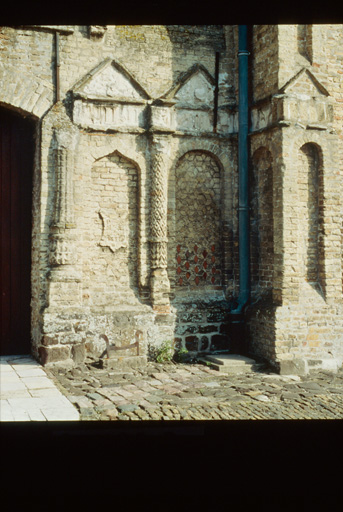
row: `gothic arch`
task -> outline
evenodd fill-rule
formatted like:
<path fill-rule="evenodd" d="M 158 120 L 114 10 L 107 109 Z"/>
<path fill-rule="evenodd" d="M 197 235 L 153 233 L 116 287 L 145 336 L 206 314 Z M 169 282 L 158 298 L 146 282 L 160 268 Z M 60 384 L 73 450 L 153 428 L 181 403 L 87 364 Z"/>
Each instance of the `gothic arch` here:
<path fill-rule="evenodd" d="M 219 147 L 215 144 L 210 141 L 206 140 L 201 140 L 192 138 L 192 140 L 184 141 L 186 142 L 180 141 L 178 149 L 175 154 L 173 164 L 170 169 L 170 172 L 173 172 L 180 159 L 189 151 L 201 151 L 209 153 L 215 159 L 224 173 L 224 169 L 229 169 L 232 165 L 232 160 L 229 158 L 228 153 L 227 146 L 224 148 Z"/>
<path fill-rule="evenodd" d="M 131 162 L 132 164 L 137 166 L 142 172 L 145 167 L 145 160 L 143 155 L 136 151 L 133 144 L 128 145 L 126 140 L 124 142 L 116 140 L 116 141 L 107 142 L 103 145 L 91 148 L 91 151 L 88 156 L 88 160 L 91 166 L 96 161 L 107 156 L 115 153 Z M 127 156 L 129 152 L 130 156 Z"/>

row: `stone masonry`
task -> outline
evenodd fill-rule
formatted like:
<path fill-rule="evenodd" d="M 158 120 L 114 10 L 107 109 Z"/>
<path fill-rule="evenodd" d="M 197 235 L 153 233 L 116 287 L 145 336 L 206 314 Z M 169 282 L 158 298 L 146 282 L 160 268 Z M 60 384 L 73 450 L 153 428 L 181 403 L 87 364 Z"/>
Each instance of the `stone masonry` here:
<path fill-rule="evenodd" d="M 239 293 L 238 226 L 238 26 L 147 26 L 32 26 L 0 27 L 0 107 L 16 111 L 36 121 L 36 140 L 33 185 L 31 338 L 33 355 L 44 365 L 80 365 L 88 356 L 100 357 L 106 347 L 103 335 L 119 348 L 140 339 L 140 354 L 145 355 L 167 341 L 194 354 L 230 349 L 230 314 Z M 250 131 L 249 136 L 251 275 L 252 295 L 245 319 L 249 353 L 285 373 L 305 374 L 314 369 L 338 370 L 343 362 L 343 282 L 342 261 L 343 239 L 343 31 L 341 25 L 257 25 L 249 28 Z M 134 354 L 129 348 L 120 354 Z"/>

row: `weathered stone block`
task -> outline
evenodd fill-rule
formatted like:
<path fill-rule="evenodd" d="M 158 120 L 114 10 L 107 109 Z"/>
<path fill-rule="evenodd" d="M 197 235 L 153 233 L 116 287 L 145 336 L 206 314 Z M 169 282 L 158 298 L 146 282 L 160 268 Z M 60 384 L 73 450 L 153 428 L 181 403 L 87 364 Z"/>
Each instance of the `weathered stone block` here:
<path fill-rule="evenodd" d="M 85 344 L 84 343 L 80 343 L 82 344 L 73 345 L 71 349 L 71 353 L 73 361 L 77 364 L 81 363 L 85 360 L 86 354 Z"/>
<path fill-rule="evenodd" d="M 155 317 L 155 324 L 166 325 L 172 325 L 175 320 L 175 316 L 171 314 L 157 314 Z"/>
<path fill-rule="evenodd" d="M 292 360 L 288 360 L 280 361 L 279 364 L 279 371 L 280 375 L 302 375 L 304 376 L 308 374 L 308 363 L 306 359 L 294 359 Z"/>
<path fill-rule="evenodd" d="M 70 347 L 66 346 L 54 346 L 52 347 L 39 347 L 38 351 L 40 360 L 43 366 L 44 365 L 61 361 L 67 361 L 70 357 Z"/>
<path fill-rule="evenodd" d="M 41 341 L 42 345 L 47 346 L 54 345 L 58 344 L 58 340 L 59 341 L 57 336 L 53 337 L 51 336 L 43 335 Z"/>
<path fill-rule="evenodd" d="M 225 310 L 212 310 L 214 311 L 210 311 L 207 315 L 207 320 L 209 323 L 220 322 L 224 321 L 227 313 Z"/>
<path fill-rule="evenodd" d="M 198 351 L 198 345 L 199 341 L 197 337 L 195 336 L 187 336 L 185 339 L 185 345 L 187 350 L 190 351 Z"/>
<path fill-rule="evenodd" d="M 107 369 L 122 370 L 133 368 L 138 368 L 147 365 L 147 356 L 132 356 L 122 357 L 118 357 L 111 357 L 108 359 L 100 359 L 100 364 L 101 368 Z"/>
<path fill-rule="evenodd" d="M 194 334 L 198 331 L 198 327 L 195 325 L 185 325 L 181 324 L 183 325 L 178 325 L 176 332 L 179 336 Z"/>
<path fill-rule="evenodd" d="M 202 312 L 197 310 L 195 311 L 187 312 L 183 312 L 179 314 L 178 315 L 178 319 L 180 323 L 194 323 L 199 322 L 202 320 L 203 316 Z"/>

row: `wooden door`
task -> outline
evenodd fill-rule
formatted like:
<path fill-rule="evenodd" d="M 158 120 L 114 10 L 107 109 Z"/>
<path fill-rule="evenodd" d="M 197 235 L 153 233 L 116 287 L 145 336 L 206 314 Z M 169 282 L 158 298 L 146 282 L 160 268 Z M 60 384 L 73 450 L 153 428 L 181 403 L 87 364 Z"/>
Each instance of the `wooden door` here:
<path fill-rule="evenodd" d="M 30 350 L 31 252 L 32 212 L 32 187 L 34 144 L 34 124 L 31 120 L 21 117 L 17 113 L 0 108 L 0 182 L 1 194 L 0 198 L 1 230 L 1 272 L 0 276 L 1 294 L 1 344 L 0 349 L 2 355 L 28 354 Z"/>

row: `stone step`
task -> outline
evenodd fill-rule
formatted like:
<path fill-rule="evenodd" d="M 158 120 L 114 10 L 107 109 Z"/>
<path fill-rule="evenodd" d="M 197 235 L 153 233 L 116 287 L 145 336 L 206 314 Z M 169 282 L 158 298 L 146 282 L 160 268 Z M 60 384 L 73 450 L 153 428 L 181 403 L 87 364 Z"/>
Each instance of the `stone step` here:
<path fill-rule="evenodd" d="M 114 369 L 112 370 L 120 369 L 124 369 L 139 368 L 147 365 L 147 356 L 143 355 L 139 356 L 121 356 L 111 357 L 107 359 L 106 358 L 100 359 L 100 367 L 103 369 Z"/>
<path fill-rule="evenodd" d="M 201 362 L 208 365 L 209 364 L 211 368 L 224 373 L 232 373 L 232 374 L 253 372 L 259 370 L 263 365 L 255 362 L 255 360 L 245 356 L 234 354 L 219 354 L 217 355 L 207 355 L 201 358 L 200 361 Z"/>

